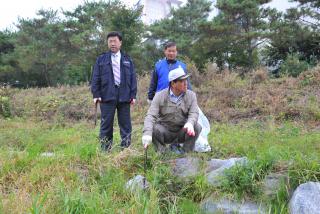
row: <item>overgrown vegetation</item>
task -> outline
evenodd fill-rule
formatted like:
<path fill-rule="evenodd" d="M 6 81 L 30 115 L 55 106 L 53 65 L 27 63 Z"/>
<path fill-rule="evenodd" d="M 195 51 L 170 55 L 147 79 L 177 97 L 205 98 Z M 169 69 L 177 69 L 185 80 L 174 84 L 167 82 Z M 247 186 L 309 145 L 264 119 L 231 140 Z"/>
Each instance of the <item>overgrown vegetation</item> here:
<path fill-rule="evenodd" d="M 319 181 L 320 177 L 319 154 L 320 150 L 318 143 L 320 136 L 318 132 L 303 126 L 290 122 L 280 125 L 271 120 L 266 122 L 243 122 L 234 125 L 217 123 L 213 125 L 209 140 L 213 148 L 213 152 L 206 154 L 191 154 L 205 160 L 209 158 L 223 158 L 245 156 L 249 158 L 249 164 L 245 166 L 238 166 L 227 171 L 225 179 L 221 188 L 215 188 L 210 186 L 202 175 L 183 182 L 172 175 L 167 160 L 173 155 L 159 156 L 150 150 L 148 162 L 147 179 L 151 184 L 150 190 L 146 192 L 131 193 L 125 189 L 125 182 L 137 174 L 143 174 L 143 150 L 140 142 L 141 132 L 136 132 L 133 137 L 133 148 L 122 151 L 116 145 L 110 154 L 104 154 L 99 151 L 96 139 L 96 129 L 84 122 L 64 127 L 51 123 L 43 122 L 39 123 L 25 120 L 14 119 L 1 122 L 0 133 L 1 146 L 0 159 L 1 170 L 0 175 L 1 204 L 4 213 L 39 212 L 45 213 L 55 210 L 60 213 L 87 213 L 122 212 L 139 213 L 143 212 L 160 213 L 183 213 L 187 212 L 200 213 L 199 202 L 212 194 L 218 197 L 226 195 L 238 200 L 240 196 L 251 200 L 258 201 L 263 200 L 272 210 L 282 207 L 285 211 L 289 197 L 285 190 L 291 190 L 300 183 L 307 181 Z M 261 193 L 261 185 L 265 175 L 271 172 L 279 172 L 287 174 L 290 180 L 289 184 L 284 183 L 276 198 L 264 199 Z M 54 156 L 46 156 L 42 154 L 53 152 Z"/>
<path fill-rule="evenodd" d="M 318 62 L 320 54 L 319 45 L 319 5 L 313 0 L 292 0 L 301 4 L 296 7 L 283 12 L 266 7 L 271 0 L 262 1 L 254 0 L 217 0 L 214 5 L 211 0 L 189 0 L 181 7 L 171 11 L 171 15 L 148 26 L 141 22 L 142 11 L 141 7 L 128 8 L 118 0 L 110 1 L 84 2 L 73 10 L 67 11 L 39 10 L 36 18 L 20 18 L 16 24 L 17 30 L 5 30 L 0 32 L 0 84 L 9 83 L 18 87 L 37 87 L 56 86 L 60 84 L 76 85 L 90 81 L 92 68 L 98 55 L 107 50 L 106 34 L 114 29 L 123 33 L 123 50 L 129 53 L 136 66 L 137 73 L 142 74 L 150 72 L 155 62 L 163 57 L 161 44 L 173 39 L 177 44 L 180 56 L 187 57 L 196 63 L 198 68 L 204 71 L 206 63 L 216 63 L 220 70 L 227 68 L 232 72 L 241 70 L 243 74 L 263 66 L 268 66 L 276 76 L 288 75 L 297 76 L 307 68 L 312 67 Z M 214 7 L 218 12 L 217 16 L 212 17 Z"/>
<path fill-rule="evenodd" d="M 226 70 L 221 73 L 211 65 L 207 67 L 207 71 L 200 75 L 196 67 L 189 63 L 190 70 L 193 75 L 191 80 L 198 97 L 198 101 L 202 109 L 212 122 L 226 122 L 230 121 L 235 122 L 243 120 L 265 120 L 271 117 L 280 122 L 288 120 L 295 121 L 299 121 L 311 124 L 316 124 L 320 121 L 319 90 L 320 70 L 319 66 L 300 74 L 297 78 L 285 77 L 276 79 L 270 78 L 266 71 L 262 68 L 257 70 L 251 74 L 243 77 L 237 73 Z M 75 87 L 65 86 L 60 86 L 56 88 L 30 89 L 23 90 L 13 89 L 7 90 L 6 95 L 1 95 L 4 99 L 1 111 L 3 116 L 9 115 L 40 120 L 49 120 L 64 123 L 65 121 L 82 120 L 93 121 L 94 113 L 89 86 L 84 85 Z M 134 123 L 142 124 L 148 106 L 146 100 L 146 93 L 149 83 L 149 75 L 144 76 L 140 76 L 138 81 L 139 87 L 138 101 L 132 112 Z"/>
<path fill-rule="evenodd" d="M 288 202 L 293 190 L 301 183 L 320 180 L 320 148 L 319 144 L 320 110 L 320 68 L 317 64 L 319 57 L 319 16 L 317 12 L 320 5 L 314 1 L 299 0 L 301 7 L 283 13 L 263 7 L 268 1 L 217 1 L 218 15 L 208 20 L 211 3 L 205 0 L 189 1 L 186 5 L 172 12 L 172 16 L 147 27 L 140 20 L 141 8 L 129 9 L 116 0 L 108 2 L 85 2 L 73 11 L 63 11 L 65 19 L 61 19 L 57 11 L 40 10 L 38 19 L 19 19 L 17 32 L 0 31 L 0 82 L 15 82 L 16 86 L 52 86 L 56 87 L 22 89 L 0 86 L 0 213 L 202 213 L 199 204 L 208 197 L 225 198 L 263 202 L 270 213 L 288 213 Z M 146 178 L 150 183 L 149 191 L 131 192 L 125 189 L 125 183 L 135 175 L 144 174 L 144 156 L 141 140 L 142 125 L 148 106 L 146 96 L 150 75 L 143 75 L 162 54 L 154 39 L 164 43 L 169 39 L 176 41 L 191 74 L 193 89 L 197 94 L 199 105 L 211 123 L 210 143 L 213 151 L 209 153 L 194 153 L 183 156 L 199 157 L 202 166 L 212 158 L 247 157 L 247 165 L 238 165 L 228 170 L 221 178 L 221 185 L 214 187 L 209 184 L 204 173 L 184 181 L 173 176 L 169 161 L 180 156 L 172 154 L 160 155 L 149 149 Z M 123 48 L 133 56 L 139 75 L 137 104 L 132 107 L 133 131 L 133 145 L 128 149 L 122 151 L 119 145 L 120 137 L 118 127 L 115 127 L 114 146 L 110 153 L 100 153 L 97 137 L 99 128 L 93 126 L 94 108 L 88 84 L 92 65 L 96 56 L 106 49 L 106 33 L 112 30 L 121 30 L 124 36 Z M 268 173 L 278 173 L 286 177 L 276 194 L 268 198 L 263 194 L 263 182 Z M 274 67 L 274 72 L 270 73 L 264 65 Z M 140 42 L 143 37 L 148 38 L 145 44 Z M 152 34 L 142 35 L 146 29 Z"/>
<path fill-rule="evenodd" d="M 97 137 L 99 128 L 93 126 L 93 105 L 88 86 L 84 85 L 76 87 L 62 86 L 55 88 L 29 89 L 2 89 L 1 96 L 7 97 L 10 114 L 8 118 L 3 112 L 0 121 L 0 187 L 1 197 L 0 210 L 4 213 L 47 213 L 54 210 L 58 213 L 143 213 L 201 213 L 199 203 L 210 196 L 231 198 L 235 200 L 244 199 L 265 203 L 271 213 L 288 213 L 287 205 L 292 191 L 301 183 L 308 181 L 319 181 L 320 177 L 319 116 L 319 67 L 303 72 L 296 78 L 285 77 L 278 79 L 271 79 L 262 68 L 249 75 L 242 77 L 237 73 L 221 72 L 210 65 L 207 72 L 200 75 L 196 67 L 189 63 L 193 75 L 192 80 L 201 107 L 212 123 L 209 139 L 213 151 L 205 154 L 189 154 L 201 158 L 202 163 L 212 158 L 248 157 L 248 164 L 243 166 L 239 165 L 226 171 L 220 187 L 213 187 L 208 184 L 205 173 L 185 181 L 178 179 L 172 175 L 168 160 L 176 158 L 176 155 L 159 156 L 150 149 L 147 164 L 147 179 L 150 183 L 150 191 L 131 193 L 125 189 L 125 183 L 137 174 L 143 174 L 143 165 L 144 157 L 141 141 L 142 122 L 148 106 L 145 98 L 150 76 L 139 77 L 138 104 L 132 108 L 133 126 L 133 146 L 129 149 L 122 151 L 118 145 L 120 139 L 118 127 L 115 127 L 115 145 L 110 154 L 100 153 Z M 263 179 L 270 173 L 281 173 L 288 177 L 288 182 L 283 182 L 275 197 L 265 197 L 262 190 Z"/>

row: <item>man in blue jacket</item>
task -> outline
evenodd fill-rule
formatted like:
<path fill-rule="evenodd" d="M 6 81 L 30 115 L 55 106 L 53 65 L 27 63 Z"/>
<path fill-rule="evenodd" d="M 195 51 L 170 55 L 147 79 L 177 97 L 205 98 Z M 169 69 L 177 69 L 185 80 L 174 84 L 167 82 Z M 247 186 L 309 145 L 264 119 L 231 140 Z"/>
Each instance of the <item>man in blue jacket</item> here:
<path fill-rule="evenodd" d="M 121 142 L 121 147 L 124 148 L 129 147 L 131 143 L 131 133 L 132 129 L 130 111 L 130 104 L 134 104 L 136 99 L 137 87 L 136 73 L 135 72 L 134 65 L 130 57 L 121 51 L 122 37 L 119 32 L 111 32 L 107 35 L 107 39 L 109 51 L 100 55 L 97 59 L 94 68 L 92 78 L 91 89 L 95 103 L 100 102 L 101 116 L 100 136 L 101 148 L 104 152 L 110 150 L 113 142 L 113 127 L 115 111 L 117 109 L 118 124 L 120 128 Z"/>
<path fill-rule="evenodd" d="M 148 92 L 148 102 L 151 103 L 156 92 L 158 92 L 166 88 L 169 86 L 168 75 L 170 71 L 179 67 L 181 67 L 187 74 L 187 71 L 186 64 L 176 59 L 177 55 L 177 48 L 175 43 L 173 42 L 167 42 L 164 47 L 164 50 L 165 58 L 162 59 L 158 61 L 155 65 L 154 72 L 153 70 L 151 80 Z M 191 89 L 190 81 L 188 79 L 188 89 Z"/>
<path fill-rule="evenodd" d="M 148 103 L 151 103 L 155 95 L 155 93 L 160 91 L 169 87 L 169 83 L 168 76 L 170 71 L 175 69 L 181 67 L 187 75 L 187 69 L 186 64 L 181 61 L 177 60 L 177 53 L 178 55 L 177 47 L 175 42 L 167 42 L 164 47 L 164 52 L 165 58 L 162 59 L 158 61 L 155 65 L 154 71 L 152 73 L 150 84 L 148 92 Z M 177 153 L 180 153 L 180 148 L 179 144 L 171 144 L 170 146 L 171 150 Z M 189 90 L 193 89 L 191 87 L 190 81 L 188 78 L 187 83 L 188 88 Z"/>

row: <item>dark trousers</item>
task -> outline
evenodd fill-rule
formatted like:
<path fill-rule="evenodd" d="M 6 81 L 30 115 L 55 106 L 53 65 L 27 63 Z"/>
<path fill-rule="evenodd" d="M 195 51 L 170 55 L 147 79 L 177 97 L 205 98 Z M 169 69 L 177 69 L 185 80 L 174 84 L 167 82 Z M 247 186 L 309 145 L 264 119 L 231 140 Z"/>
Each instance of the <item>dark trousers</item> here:
<path fill-rule="evenodd" d="M 194 127 L 195 132 L 195 136 L 189 136 L 183 128 L 176 132 L 169 131 L 166 127 L 158 123 L 157 122 L 154 126 L 153 130 L 152 141 L 155 147 L 156 151 L 160 152 L 164 152 L 166 149 L 166 144 L 183 144 L 183 148 L 185 152 L 189 152 L 193 151 L 195 144 L 196 141 L 201 131 L 202 127 L 197 123 Z"/>
<path fill-rule="evenodd" d="M 117 109 L 118 124 L 120 128 L 121 142 L 121 146 L 124 147 L 128 147 L 131 143 L 131 133 L 132 129 L 130 111 L 130 103 L 128 102 L 119 102 L 118 96 L 117 95 L 117 100 L 113 101 L 104 102 L 100 103 L 101 115 L 100 138 L 103 142 L 109 146 L 111 146 L 113 142 L 113 128 L 115 112 Z M 119 96 L 119 89 L 117 88 L 116 92 Z"/>

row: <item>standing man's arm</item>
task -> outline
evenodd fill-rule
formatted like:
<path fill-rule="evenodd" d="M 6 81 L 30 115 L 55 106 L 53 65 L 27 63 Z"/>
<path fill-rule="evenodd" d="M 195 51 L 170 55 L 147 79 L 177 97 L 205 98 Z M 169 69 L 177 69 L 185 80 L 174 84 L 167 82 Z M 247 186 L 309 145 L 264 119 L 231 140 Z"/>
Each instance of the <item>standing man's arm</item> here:
<path fill-rule="evenodd" d="M 132 70 L 131 81 L 130 79 L 131 83 L 130 96 L 130 100 L 131 104 L 135 104 L 137 91 L 137 83 L 136 74 L 133 62 L 131 60 L 131 66 Z"/>
<path fill-rule="evenodd" d="M 155 95 L 158 83 L 158 76 L 156 70 L 153 70 L 152 74 L 149 88 L 148 93 L 148 100 L 151 101 L 152 101 Z"/>
<path fill-rule="evenodd" d="M 101 78 L 99 69 L 99 65 L 98 60 L 97 60 L 94 66 L 92 78 L 91 85 L 91 91 L 93 95 L 94 100 L 95 104 L 99 99 L 101 102 Z"/>

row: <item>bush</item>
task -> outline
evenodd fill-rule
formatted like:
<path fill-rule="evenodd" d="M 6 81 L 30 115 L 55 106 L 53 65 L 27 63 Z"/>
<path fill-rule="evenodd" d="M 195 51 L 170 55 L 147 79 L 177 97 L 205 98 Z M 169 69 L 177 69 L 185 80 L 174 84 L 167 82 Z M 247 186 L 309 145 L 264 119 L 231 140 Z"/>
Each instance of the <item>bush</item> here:
<path fill-rule="evenodd" d="M 307 70 L 309 68 L 309 64 L 305 61 L 301 60 L 300 61 L 299 54 L 295 53 L 294 54 L 290 54 L 287 56 L 285 61 L 281 64 L 280 68 L 280 72 L 281 74 L 285 74 L 294 77 L 298 77 L 300 73 Z"/>
<path fill-rule="evenodd" d="M 252 73 L 251 78 L 251 83 L 254 84 L 259 84 L 265 82 L 267 79 L 268 81 L 268 74 L 266 70 L 262 68 L 256 70 Z"/>
<path fill-rule="evenodd" d="M 299 78 L 301 86 L 305 86 L 310 85 L 319 86 L 320 78 L 320 64 L 318 65 L 312 69 L 302 73 L 299 76 Z"/>
<path fill-rule="evenodd" d="M 0 115 L 1 115 L 6 118 L 11 116 L 9 101 L 9 97 L 4 96 L 0 96 Z"/>
<path fill-rule="evenodd" d="M 246 164 L 242 165 L 238 164 L 231 168 L 226 170 L 223 178 L 222 179 L 222 184 L 221 186 L 222 190 L 235 194 L 238 198 L 242 198 L 244 196 L 251 196 L 258 195 L 260 190 L 259 183 L 272 168 L 274 161 L 266 159 L 267 160 L 262 160 L 250 161 Z"/>
<path fill-rule="evenodd" d="M 6 89 L 4 88 L 0 88 L 0 115 L 6 118 L 11 116 L 10 106 L 10 102 L 8 101 L 10 101 L 8 93 Z"/>

